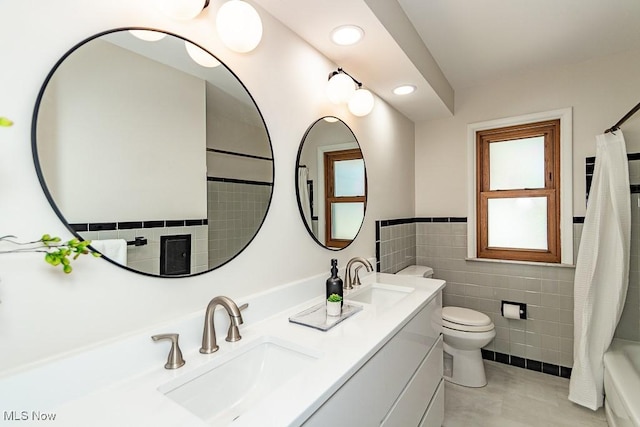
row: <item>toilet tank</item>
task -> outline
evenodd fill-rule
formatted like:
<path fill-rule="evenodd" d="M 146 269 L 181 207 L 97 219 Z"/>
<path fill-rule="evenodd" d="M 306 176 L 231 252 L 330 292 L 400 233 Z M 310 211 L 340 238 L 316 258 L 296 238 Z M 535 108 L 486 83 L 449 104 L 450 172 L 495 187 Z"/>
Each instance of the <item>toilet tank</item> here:
<path fill-rule="evenodd" d="M 427 266 L 411 265 L 401 270 L 396 273 L 398 275 L 406 275 L 420 277 L 431 278 L 434 272 L 432 268 Z"/>

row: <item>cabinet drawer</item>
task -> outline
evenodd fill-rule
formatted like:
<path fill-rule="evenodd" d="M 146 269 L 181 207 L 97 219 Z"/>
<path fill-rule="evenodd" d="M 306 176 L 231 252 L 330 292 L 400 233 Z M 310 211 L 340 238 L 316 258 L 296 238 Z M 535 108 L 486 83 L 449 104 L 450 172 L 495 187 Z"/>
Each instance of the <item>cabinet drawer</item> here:
<path fill-rule="evenodd" d="M 442 426 L 444 419 L 444 414 L 445 410 L 444 406 L 445 384 L 444 380 L 442 380 L 420 424 L 419 427 L 438 427 Z"/>
<path fill-rule="evenodd" d="M 421 310 L 393 337 L 357 372 L 304 423 L 305 427 L 324 427 L 328 425 L 335 427 L 368 427 L 378 425 L 384 419 L 431 350 L 437 350 L 433 345 L 440 338 L 441 312 L 441 295 L 440 293 Z M 425 396 L 423 410 L 413 425 L 417 424 L 429 400 L 429 396 Z M 442 347 L 440 343 L 440 364 L 439 377 L 442 377 Z M 341 414 L 337 418 L 334 414 Z"/>
<path fill-rule="evenodd" d="M 442 379 L 443 369 L 443 350 L 442 337 L 440 337 L 436 344 L 425 358 L 415 374 L 394 405 L 381 425 L 388 427 L 396 427 L 417 426 L 420 422 Z"/>

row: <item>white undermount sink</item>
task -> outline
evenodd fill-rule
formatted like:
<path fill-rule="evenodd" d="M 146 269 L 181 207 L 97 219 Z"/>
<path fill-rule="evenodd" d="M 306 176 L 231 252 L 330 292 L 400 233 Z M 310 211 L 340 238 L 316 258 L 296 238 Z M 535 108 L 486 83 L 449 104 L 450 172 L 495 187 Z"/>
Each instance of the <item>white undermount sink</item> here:
<path fill-rule="evenodd" d="M 318 352 L 298 347 L 294 344 L 272 337 L 266 337 L 239 349 L 222 364 L 217 364 L 213 367 L 206 366 L 160 387 L 159 391 L 209 424 L 218 426 L 227 425 L 257 404 L 272 391 L 292 378 L 319 358 Z"/>
<path fill-rule="evenodd" d="M 344 298 L 348 301 L 354 301 L 373 305 L 379 308 L 388 308 L 401 300 L 415 290 L 409 287 L 379 283 L 374 283 L 361 290 L 356 290 L 351 294 L 348 295 Z"/>

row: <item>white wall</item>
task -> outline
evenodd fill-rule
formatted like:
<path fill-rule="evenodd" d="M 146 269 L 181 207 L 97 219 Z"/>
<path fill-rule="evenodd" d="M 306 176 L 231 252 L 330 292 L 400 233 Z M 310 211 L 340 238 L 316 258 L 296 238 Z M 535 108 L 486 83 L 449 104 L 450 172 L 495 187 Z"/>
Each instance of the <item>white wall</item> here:
<path fill-rule="evenodd" d="M 573 216 L 585 216 L 585 157 L 595 156 L 595 136 L 613 125 L 634 106 L 640 101 L 640 51 L 595 59 L 587 62 L 541 72 L 524 74 L 482 86 L 456 91 L 456 112 L 455 117 L 416 124 L 416 216 L 467 216 L 466 196 L 467 192 L 466 183 L 467 178 L 466 143 L 467 124 L 472 123 L 569 107 L 573 107 Z M 636 116 L 623 126 L 628 152 L 640 152 L 640 117 Z"/>
<path fill-rule="evenodd" d="M 212 296 L 223 294 L 236 298 L 326 271 L 331 257 L 337 257 L 342 267 L 351 256 L 374 256 L 374 220 L 410 216 L 414 213 L 414 129 L 412 123 L 378 99 L 374 111 L 367 118 L 354 118 L 344 108 L 334 106 L 325 99 L 324 88 L 327 74 L 335 66 L 263 11 L 264 39 L 256 51 L 243 55 L 231 53 L 218 40 L 212 20 L 219 3 L 215 1 L 202 16 L 191 22 L 172 21 L 156 11 L 153 0 L 113 0 L 109 1 L 65 0 L 46 2 L 31 0 L 5 0 L 0 3 L 0 39 L 4 40 L 0 73 L 0 114 L 12 118 L 16 123 L 14 127 L 0 130 L 0 234 L 15 234 L 27 240 L 48 232 L 70 237 L 50 207 L 40 187 L 33 165 L 30 144 L 31 117 L 38 91 L 49 70 L 68 49 L 88 36 L 106 29 L 128 26 L 145 26 L 168 30 L 188 38 L 213 52 L 235 72 L 251 92 L 263 114 L 273 142 L 275 163 L 275 184 L 271 208 L 262 229 L 249 247 L 231 263 L 216 271 L 187 279 L 162 279 L 133 274 L 102 260 L 88 257 L 77 260 L 72 275 L 66 276 L 46 264 L 35 254 L 0 255 L 0 347 L 3 374 L 30 364 L 163 322 L 183 314 L 203 310 Z M 307 233 L 298 212 L 295 189 L 295 162 L 299 141 L 309 125 L 322 115 L 335 115 L 345 120 L 357 136 L 366 159 L 369 181 L 369 199 L 364 227 L 356 241 L 347 249 L 337 253 L 320 248 Z"/>
<path fill-rule="evenodd" d="M 47 147 L 47 157 L 37 152 L 49 192 L 69 223 L 85 223 L 207 218 L 206 184 L 205 85 L 203 80 L 100 39 L 96 39 L 79 48 L 63 62 L 48 85 L 38 115 L 38 147 Z M 91 179 L 78 179 L 78 173 L 84 166 Z"/>

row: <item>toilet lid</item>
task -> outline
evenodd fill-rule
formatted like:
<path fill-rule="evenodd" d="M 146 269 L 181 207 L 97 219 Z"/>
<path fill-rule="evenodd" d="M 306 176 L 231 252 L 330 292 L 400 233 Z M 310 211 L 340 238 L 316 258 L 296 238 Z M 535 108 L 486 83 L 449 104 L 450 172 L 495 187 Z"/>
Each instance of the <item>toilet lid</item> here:
<path fill-rule="evenodd" d="M 489 317 L 483 313 L 470 309 L 459 307 L 450 307 L 442 307 L 443 325 L 453 329 L 475 331 L 484 331 L 492 329 L 494 326 Z"/>

